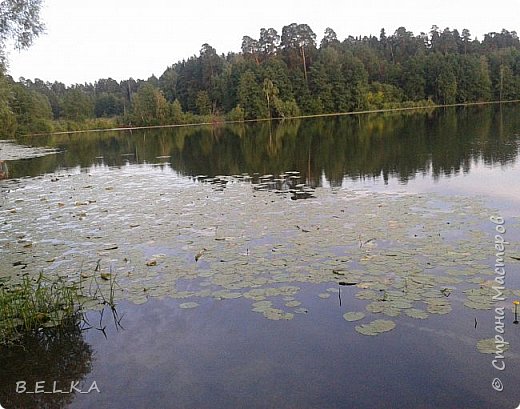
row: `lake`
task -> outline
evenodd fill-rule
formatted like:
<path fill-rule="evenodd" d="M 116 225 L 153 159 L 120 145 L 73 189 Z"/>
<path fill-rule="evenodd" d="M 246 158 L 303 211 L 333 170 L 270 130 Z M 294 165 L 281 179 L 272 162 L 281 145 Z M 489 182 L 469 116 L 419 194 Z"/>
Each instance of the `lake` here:
<path fill-rule="evenodd" d="M 51 148 L 56 151 L 27 150 L 29 159 L 4 161 L 5 179 L 0 180 L 0 276 L 14 281 L 41 273 L 66 280 L 84 280 L 102 292 L 109 289 L 100 274 L 115 278 L 116 315 L 98 302 L 89 304 L 88 327 L 73 327 L 50 338 L 27 337 L 23 347 L 3 348 L 0 357 L 0 403 L 7 408 L 476 408 L 515 408 L 520 402 L 520 330 L 512 301 L 520 300 L 520 162 L 520 105 L 510 105 L 444 109 L 406 114 L 376 114 L 254 124 L 57 135 L 19 138 L 19 145 Z M 502 255 L 496 247 L 499 240 L 508 242 Z M 41 381 L 47 393 L 33 393 Z M 24 394 L 16 385 L 25 382 Z"/>

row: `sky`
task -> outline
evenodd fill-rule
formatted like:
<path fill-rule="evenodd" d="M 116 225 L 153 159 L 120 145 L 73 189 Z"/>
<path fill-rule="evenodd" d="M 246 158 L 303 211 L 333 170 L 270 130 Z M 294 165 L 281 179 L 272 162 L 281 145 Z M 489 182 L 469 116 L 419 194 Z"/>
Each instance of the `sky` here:
<path fill-rule="evenodd" d="M 429 31 L 434 24 L 441 28 L 469 29 L 473 37 L 483 38 L 485 33 L 506 29 L 520 32 L 520 0 L 503 0 L 493 3 L 476 0 L 470 2 L 453 0 L 440 0 L 424 2 L 415 0 L 363 0 L 359 1 L 301 0 L 258 0 L 251 2 L 240 0 L 222 1 L 121 0 L 45 0 L 42 15 L 47 32 L 39 37 L 30 49 L 21 51 L 11 50 L 9 57 L 9 73 L 16 80 L 22 77 L 29 79 L 37 78 L 52 82 L 56 80 L 68 85 L 76 83 L 92 83 L 101 78 L 112 78 L 119 81 L 127 78 L 146 79 L 153 74 L 159 77 L 167 67 L 178 61 L 198 54 L 202 44 L 209 43 L 219 54 L 240 50 L 242 38 L 245 34 L 257 39 L 261 28 L 274 27 L 281 35 L 282 27 L 294 23 L 305 23 L 311 27 L 320 41 L 326 27 L 333 28 L 341 41 L 349 35 L 378 35 L 382 27 L 389 35 L 402 25 L 415 34 Z"/>

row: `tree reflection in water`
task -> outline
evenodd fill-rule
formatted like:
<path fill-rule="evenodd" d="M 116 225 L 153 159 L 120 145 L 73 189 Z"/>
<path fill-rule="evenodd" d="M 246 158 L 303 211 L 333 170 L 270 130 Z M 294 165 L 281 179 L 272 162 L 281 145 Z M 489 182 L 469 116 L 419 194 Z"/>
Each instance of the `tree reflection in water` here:
<path fill-rule="evenodd" d="M 92 386 L 80 383 L 92 369 L 92 347 L 84 341 L 81 321 L 73 319 L 60 328 L 48 329 L 25 335 L 20 342 L 15 345 L 0 347 L 0 404 L 7 408 L 22 408 L 26 409 L 37 408 L 64 408 L 74 399 L 75 393 L 40 393 L 36 394 L 24 393 L 17 393 L 16 382 L 25 380 L 27 392 L 34 391 L 36 382 L 45 381 L 44 391 L 53 391 L 53 383 L 56 382 L 56 390 L 60 389 L 65 392 L 69 392 L 71 382 L 79 382 L 77 388 L 86 391 Z"/>
<path fill-rule="evenodd" d="M 121 132 L 110 132 L 75 135 L 53 135 L 34 138 L 20 138 L 19 142 L 27 145 L 34 144 L 55 148 L 62 153 L 24 161 L 11 161 L 9 176 L 13 178 L 38 175 L 56 170 L 78 167 L 89 172 L 103 166 L 123 167 L 129 163 L 159 163 L 185 176 L 206 175 L 211 176 L 247 173 L 276 174 L 290 170 L 300 170 L 302 181 L 313 187 L 320 186 L 323 179 L 333 186 L 340 186 L 345 179 L 383 178 L 386 183 L 392 177 L 404 184 L 419 175 L 430 174 L 435 180 L 469 172 L 475 162 L 481 161 L 487 166 L 512 164 L 517 160 L 519 140 L 520 106 L 514 104 L 501 107 L 492 106 L 442 109 L 404 114 L 376 114 L 301 120 L 291 120 L 220 126 L 204 126 Z"/>

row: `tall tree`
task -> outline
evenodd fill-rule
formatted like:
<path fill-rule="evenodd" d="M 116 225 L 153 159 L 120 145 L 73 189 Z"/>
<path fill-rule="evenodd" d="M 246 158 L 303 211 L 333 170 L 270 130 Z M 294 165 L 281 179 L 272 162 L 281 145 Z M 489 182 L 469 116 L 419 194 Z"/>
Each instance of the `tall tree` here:
<path fill-rule="evenodd" d="M 167 101 L 160 91 L 152 85 L 147 83 L 141 87 L 137 93 L 132 97 L 132 117 L 136 124 L 143 125 L 157 125 L 165 122 L 169 115 L 170 110 Z"/>
<path fill-rule="evenodd" d="M 197 107 L 198 112 L 197 113 L 201 115 L 210 115 L 212 111 L 212 104 L 207 91 L 203 90 L 197 93 L 196 105 Z"/>
<path fill-rule="evenodd" d="M 471 35 L 469 30 L 465 28 L 465 29 L 462 30 L 461 40 L 462 46 L 462 50 L 459 50 L 459 52 L 464 52 L 462 53 L 467 54 L 469 50 L 469 45 L 471 41 Z"/>
<path fill-rule="evenodd" d="M 50 103 L 45 95 L 29 89 L 23 85 L 18 83 L 13 85 L 11 89 L 13 96 L 12 108 L 13 112 L 16 116 L 17 128 L 17 133 L 24 134 L 39 132 L 47 132 L 51 130 L 50 122 L 53 117 Z"/>
<path fill-rule="evenodd" d="M 303 69 L 305 81 L 307 82 L 307 68 L 308 64 L 306 54 L 306 50 L 312 49 L 316 49 L 316 35 L 307 24 L 299 24 L 293 23 L 288 26 L 282 27 L 281 46 L 289 53 L 296 50 L 300 53 Z"/>
<path fill-rule="evenodd" d="M 442 65 L 439 75 L 437 79 L 437 89 L 438 97 L 443 104 L 452 104 L 456 102 L 457 88 L 457 83 L 453 68 L 447 63 Z"/>
<path fill-rule="evenodd" d="M 437 25 L 433 25 L 430 31 L 430 48 L 434 51 L 439 51 L 440 45 L 440 35 L 439 28 Z"/>
<path fill-rule="evenodd" d="M 0 70 L 0 137 L 12 137 L 16 130 L 16 117 L 13 111 L 10 103 L 12 98 L 11 87 L 8 80 Z"/>
<path fill-rule="evenodd" d="M 66 91 L 62 101 L 63 111 L 64 117 L 69 120 L 78 121 L 84 120 L 93 116 L 94 106 L 93 102 L 86 93 L 82 91 L 80 87 L 76 86 L 76 87 L 71 88 Z"/>
<path fill-rule="evenodd" d="M 260 49 L 258 41 L 249 36 L 243 36 L 242 41 L 241 49 L 243 54 L 246 55 L 250 56 L 254 59 L 257 64 L 259 64 L 259 59 L 258 54 Z"/>
<path fill-rule="evenodd" d="M 270 79 L 277 88 L 282 96 L 288 99 L 293 97 L 293 91 L 292 84 L 289 78 L 289 71 L 287 66 L 284 61 L 280 58 L 271 58 L 263 63 L 261 72 L 263 77 Z"/>
<path fill-rule="evenodd" d="M 324 32 L 324 36 L 320 44 L 320 48 L 325 48 L 331 46 L 338 46 L 340 43 L 338 39 L 337 40 L 337 35 L 335 31 L 331 28 L 327 27 Z"/>
<path fill-rule="evenodd" d="M 123 108 L 124 106 L 122 98 L 115 95 L 111 93 L 102 93 L 97 95 L 94 103 L 94 113 L 96 117 L 114 117 L 123 114 L 124 109 Z"/>
<path fill-rule="evenodd" d="M 458 51 L 458 42 L 460 39 L 458 31 L 454 30 L 453 33 L 447 26 L 440 34 L 438 42 L 440 51 L 445 55 L 450 53 L 454 53 Z"/>
<path fill-rule="evenodd" d="M 280 37 L 277 31 L 273 28 L 267 28 L 269 29 L 262 28 L 260 31 L 260 37 L 258 43 L 258 49 L 266 56 L 271 56 L 275 55 L 277 51 L 280 44 Z"/>
<path fill-rule="evenodd" d="M 361 110 L 366 109 L 367 105 L 368 78 L 367 73 L 361 61 L 350 53 L 346 53 L 343 57 L 341 70 L 342 72 L 346 90 L 347 106 L 347 111 L 356 110 Z"/>
<path fill-rule="evenodd" d="M 403 89 L 408 100 L 421 100 L 425 98 L 425 88 L 426 84 L 425 71 L 425 57 L 415 57 L 407 60 L 403 65 L 403 67 L 400 84 L 402 89 Z"/>
<path fill-rule="evenodd" d="M 163 93 L 169 102 L 174 101 L 177 95 L 177 84 L 178 74 L 174 66 L 171 66 L 166 69 L 159 79 L 160 88 Z"/>
<path fill-rule="evenodd" d="M 266 78 L 264 81 L 263 86 L 263 91 L 266 98 L 267 105 L 267 109 L 269 117 L 270 119 L 271 115 L 272 105 L 279 92 L 277 88 L 273 83 L 271 80 Z"/>
<path fill-rule="evenodd" d="M 264 118 L 268 116 L 267 107 L 263 93 L 262 87 L 258 84 L 256 76 L 252 70 L 248 70 L 241 76 L 238 91 L 238 97 L 240 106 L 245 110 L 245 119 Z"/>

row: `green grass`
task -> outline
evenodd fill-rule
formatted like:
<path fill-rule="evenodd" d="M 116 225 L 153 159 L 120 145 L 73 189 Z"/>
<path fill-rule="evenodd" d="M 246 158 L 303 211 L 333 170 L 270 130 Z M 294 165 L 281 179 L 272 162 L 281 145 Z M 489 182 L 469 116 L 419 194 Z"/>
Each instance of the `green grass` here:
<path fill-rule="evenodd" d="M 60 278 L 52 279 L 40 273 L 36 279 L 32 278 L 27 275 L 23 276 L 20 283 L 12 284 L 7 281 L 0 282 L 0 344 L 11 344 L 22 338 L 27 333 L 59 328 L 73 323 L 79 325 L 84 319 L 84 304 L 88 301 L 97 301 L 103 304 L 109 305 L 111 309 L 115 309 L 114 295 L 115 277 L 111 277 L 109 281 L 109 295 L 105 296 L 100 288 L 99 283 L 95 280 L 95 291 L 91 292 L 93 288 L 92 282 L 86 295 L 83 281 L 78 284 Z"/>

